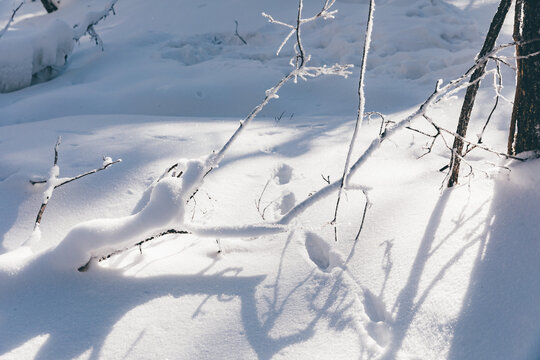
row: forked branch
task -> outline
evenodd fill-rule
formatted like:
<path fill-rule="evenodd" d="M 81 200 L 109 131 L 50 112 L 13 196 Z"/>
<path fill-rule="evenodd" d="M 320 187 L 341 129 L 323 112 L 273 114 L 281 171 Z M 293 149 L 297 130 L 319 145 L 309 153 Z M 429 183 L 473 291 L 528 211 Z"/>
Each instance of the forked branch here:
<path fill-rule="evenodd" d="M 113 160 L 109 157 L 104 157 L 102 167 L 91 170 L 73 177 L 63 178 L 59 178 L 59 168 L 58 163 L 59 153 L 59 149 L 61 142 L 61 137 L 58 138 L 54 148 L 54 161 L 47 180 L 34 181 L 30 179 L 30 183 L 33 185 L 45 183 L 49 184 L 43 194 L 43 199 L 34 224 L 34 230 L 38 229 L 42 219 L 45 210 L 53 194 L 53 191 L 57 188 L 71 182 L 106 169 L 111 166 L 122 161 L 121 159 Z"/>

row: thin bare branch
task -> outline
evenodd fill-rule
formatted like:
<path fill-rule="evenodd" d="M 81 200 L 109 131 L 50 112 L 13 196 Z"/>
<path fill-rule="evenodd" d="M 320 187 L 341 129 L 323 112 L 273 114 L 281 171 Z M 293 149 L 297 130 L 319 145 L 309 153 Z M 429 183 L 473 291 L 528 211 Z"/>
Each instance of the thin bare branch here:
<path fill-rule="evenodd" d="M 10 26 L 13 21 L 16 14 L 22 6 L 23 6 L 24 2 L 21 2 L 13 11 L 11 16 L 7 23 L 1 31 L 0 29 L 0 38 L 6 33 Z"/>
<path fill-rule="evenodd" d="M 100 262 L 108 259 L 114 256 L 129 250 L 138 246 L 142 254 L 141 246 L 145 243 L 149 242 L 155 239 L 171 234 L 190 234 L 190 232 L 183 230 L 170 229 L 163 232 L 147 238 L 141 241 L 134 244 L 130 247 L 118 250 L 113 251 L 107 255 L 101 256 L 95 256 L 90 258 L 87 263 L 76 269 L 80 272 L 85 272 L 89 270 L 91 263 L 96 262 Z"/>
<path fill-rule="evenodd" d="M 234 20 L 236 26 L 235 31 L 235 36 L 236 36 L 241 40 L 244 45 L 248 45 L 246 40 L 239 34 L 238 29 L 238 25 L 239 25 L 237 20 Z"/>
<path fill-rule="evenodd" d="M 359 103 L 355 125 L 351 139 L 343 170 L 342 180 L 341 181 L 335 206 L 334 217 L 330 224 L 337 224 L 338 211 L 342 193 L 344 187 L 347 182 L 349 167 L 358 133 L 360 127 L 361 127 L 364 116 L 365 105 L 364 80 L 366 68 L 367 58 L 371 41 L 371 37 L 373 25 L 373 15 L 375 7 L 375 0 L 370 0 L 367 23 L 366 25 L 365 38 L 363 50 L 363 54 L 361 63 L 359 80 L 358 93 Z M 337 233 L 336 235 L 336 241 L 337 239 Z"/>

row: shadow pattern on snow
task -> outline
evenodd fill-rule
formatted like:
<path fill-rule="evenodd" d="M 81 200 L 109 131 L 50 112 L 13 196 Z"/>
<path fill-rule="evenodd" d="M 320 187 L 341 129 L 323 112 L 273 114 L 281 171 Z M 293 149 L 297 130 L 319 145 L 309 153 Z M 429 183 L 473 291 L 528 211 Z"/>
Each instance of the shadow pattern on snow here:
<path fill-rule="evenodd" d="M 294 235 L 290 234 L 283 251 L 277 276 L 273 284 L 262 286 L 267 275 L 241 276 L 242 268 L 229 268 L 209 274 L 219 259 L 195 275 L 164 275 L 140 278 L 126 276 L 120 271 L 96 267 L 88 273 L 58 270 L 51 264 L 52 260 L 58 261 L 53 250 L 40 256 L 18 272 L 12 274 L 0 271 L 0 355 L 6 354 L 39 335 L 48 334 L 48 338 L 38 351 L 35 359 L 74 358 L 90 350 L 90 359 L 101 359 L 104 345 L 115 324 L 132 309 L 158 298 L 170 296 L 179 298 L 192 295 L 206 296 L 191 318 L 196 318 L 208 299 L 215 296 L 219 301 L 228 301 L 233 298 L 239 299 L 241 305 L 240 314 L 247 341 L 260 359 L 269 359 L 288 346 L 305 342 L 314 335 L 317 324 L 324 319 L 338 332 L 352 326 L 351 310 L 354 300 L 341 276 L 335 278 L 329 274 L 320 273 L 316 268 L 304 270 L 306 276 L 302 279 L 287 279 L 287 271 L 283 268 L 285 253 Z M 276 330 L 276 325 L 284 314 L 291 311 L 288 307 L 292 297 L 305 297 L 307 307 L 303 318 L 285 335 Z M 265 306 L 261 304 L 259 292 L 271 291 L 271 296 L 263 297 L 267 302 Z M 280 284 L 285 277 L 287 284 Z M 212 337 L 205 341 L 212 343 Z"/>
<path fill-rule="evenodd" d="M 503 178 L 496 182 L 490 217 L 491 224 L 485 231 L 460 315 L 457 322 L 448 359 L 540 359 L 540 223 L 537 218 L 540 213 L 540 191 L 537 174 L 540 174 L 540 161 L 536 160 L 533 164 L 529 162 L 512 167 L 511 182 Z"/>

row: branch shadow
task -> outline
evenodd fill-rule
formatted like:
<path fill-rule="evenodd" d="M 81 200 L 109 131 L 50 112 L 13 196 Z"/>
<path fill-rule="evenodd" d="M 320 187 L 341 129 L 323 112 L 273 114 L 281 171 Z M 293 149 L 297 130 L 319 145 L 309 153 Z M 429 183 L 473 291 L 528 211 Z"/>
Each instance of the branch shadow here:
<path fill-rule="evenodd" d="M 419 290 L 420 284 L 429 260 L 446 241 L 460 228 L 480 214 L 482 208 L 487 205 L 487 202 L 480 204 L 477 209 L 470 211 L 470 216 L 464 217 L 466 205 L 455 221 L 452 229 L 444 237 L 437 236 L 437 232 L 442 221 L 445 209 L 452 194 L 452 190 L 446 190 L 441 196 L 432 212 L 412 266 L 407 282 L 400 292 L 393 308 L 395 315 L 392 335 L 393 339 L 386 350 L 383 359 L 395 359 L 402 346 L 408 331 L 416 315 L 437 283 L 442 280 L 449 269 L 456 264 L 469 248 L 481 241 L 481 237 L 473 237 L 459 249 L 445 263 L 438 266 L 439 270 L 420 294 Z M 434 245 L 435 240 L 439 241 L 438 245 Z"/>
<path fill-rule="evenodd" d="M 283 277 L 283 259 L 293 237 L 291 233 L 284 246 L 277 276 L 271 287 L 274 294 L 267 313 L 261 315 L 263 309 L 258 292 L 262 291 L 266 275 L 241 276 L 242 268 L 238 267 L 209 271 L 215 265 L 215 261 L 200 272 L 193 275 L 163 275 L 147 277 L 131 277 L 124 275 L 123 271 L 106 269 L 98 266 L 85 274 L 58 269 L 50 264 L 54 256 L 53 252 L 45 253 L 16 273 L 0 272 L 0 356 L 6 354 L 38 336 L 48 334 L 47 338 L 34 359 L 75 358 L 86 352 L 90 353 L 89 360 L 101 358 L 105 343 L 114 326 L 132 309 L 158 298 L 172 296 L 178 298 L 193 295 L 200 295 L 204 297 L 190 319 L 196 319 L 209 299 L 214 297 L 222 303 L 237 299 L 240 303 L 240 316 L 244 330 L 245 338 L 259 359 L 269 359 L 286 347 L 307 341 L 315 334 L 315 328 L 321 319 L 328 319 L 332 328 L 343 329 L 350 321 L 347 302 L 351 299 L 344 293 L 340 280 L 334 281 L 329 277 L 316 278 L 316 269 L 310 269 L 303 278 L 295 278 L 284 286 L 280 283 Z M 283 335 L 275 324 L 284 321 L 282 317 L 292 296 L 304 296 L 305 288 L 315 288 L 316 292 L 303 311 L 309 315 Z M 140 333 L 127 353 L 129 353 L 144 334 Z M 211 346 L 213 339 L 204 340 Z M 323 305 L 314 306 L 315 300 Z"/>
<path fill-rule="evenodd" d="M 257 332 L 261 330 L 257 320 L 257 309 L 255 303 L 255 292 L 258 285 L 264 280 L 265 276 L 225 276 L 230 271 L 209 275 L 172 275 L 143 278 L 127 277 L 116 271 L 97 269 L 84 274 L 57 271 L 49 267 L 49 255 L 45 254 L 16 274 L 0 274 L 0 285 L 2 289 L 0 296 L 0 354 L 5 354 L 35 337 L 44 334 L 50 335 L 34 359 L 74 358 L 91 349 L 90 359 L 97 359 L 107 337 L 114 325 L 130 310 L 159 297 L 168 296 L 180 297 L 190 295 L 231 296 L 240 298 L 242 306 L 242 318 L 247 332 Z"/>
<path fill-rule="evenodd" d="M 499 179 L 496 183 L 490 218 L 491 223 L 484 233 L 481 246 L 471 276 L 468 289 L 456 324 L 448 359 L 528 359 L 535 360 L 540 359 L 540 224 L 537 219 L 540 212 L 540 193 L 538 185 L 538 175 L 540 168 L 540 162 L 536 161 L 536 165 L 527 163 L 512 169 L 513 182 L 508 182 L 504 179 Z M 534 170 L 529 173 L 522 171 L 529 166 Z M 520 186 L 525 183 L 525 187 Z"/>

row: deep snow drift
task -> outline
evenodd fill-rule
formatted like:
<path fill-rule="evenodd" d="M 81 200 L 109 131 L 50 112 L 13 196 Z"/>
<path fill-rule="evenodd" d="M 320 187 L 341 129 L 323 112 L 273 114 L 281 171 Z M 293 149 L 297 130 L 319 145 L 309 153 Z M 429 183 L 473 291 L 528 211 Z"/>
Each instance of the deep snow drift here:
<path fill-rule="evenodd" d="M 336 191 L 290 221 L 276 225 L 292 209 L 341 176 L 356 115 L 358 74 L 368 1 L 338 0 L 336 19 L 308 23 L 303 30 L 304 44 L 314 66 L 353 63 L 356 67 L 348 79 L 327 76 L 287 84 L 236 141 L 217 167 L 211 160 L 245 117 L 290 69 L 292 42 L 275 54 L 288 29 L 268 23 L 261 11 L 289 24 L 295 20 L 297 3 L 288 1 L 119 1 L 112 14 L 95 27 L 105 51 L 86 36 L 77 43 L 34 40 L 29 34 L 48 34 L 50 26 L 63 26 L 66 33 L 111 2 L 103 0 L 64 0 L 58 12 L 47 16 L 39 2 L 26 2 L 0 42 L 0 81 L 31 87 L 0 94 L 0 359 L 303 359 L 538 359 L 540 355 L 540 226 L 537 220 L 540 209 L 540 161 L 512 162 L 477 149 L 466 156 L 475 171 L 452 190 L 440 190 L 445 174 L 437 170 L 448 163 L 449 153 L 440 139 L 429 155 L 421 157 L 430 138 L 405 129 L 383 143 L 350 181 L 352 186 L 344 192 L 335 242 L 333 219 Z M 430 95 L 438 78 L 448 81 L 461 75 L 472 63 L 498 3 L 494 0 L 379 0 L 377 6 L 366 77 L 366 111 L 381 111 L 390 122 L 403 119 Z M 483 138 L 486 145 L 504 152 L 511 106 L 502 100 Z M 485 78 L 473 115 L 469 137 L 474 141 L 494 103 L 493 77 Z M 428 115 L 451 130 L 455 127 L 461 103 L 460 93 L 431 107 Z M 28 180 L 71 177 L 103 165 L 102 157 L 124 161 L 53 190 L 46 184 L 31 185 Z M 375 117 L 361 128 L 353 159 L 378 135 L 381 122 Z M 35 49 L 44 47 L 44 63 L 57 67 L 51 81 L 32 77 Z M 44 193 L 51 197 L 39 227 L 40 237 L 30 238 Z M 514 73 L 503 68 L 503 96 L 512 99 Z M 0 2 L 0 28 L 7 22 L 16 1 Z M 370 204 L 359 240 L 353 241 L 361 221 L 366 196 L 355 188 L 367 190 Z M 85 262 L 124 248 L 130 249 L 77 272 Z M 170 234 L 130 247 L 170 227 L 187 233 Z M 319 12 L 322 2 L 309 0 L 305 5 L 306 16 Z M 51 170 L 57 136 L 63 136 L 57 166 Z M 510 40 L 512 24 L 510 15 L 500 41 Z M 421 118 L 411 124 L 422 131 L 432 131 Z"/>

